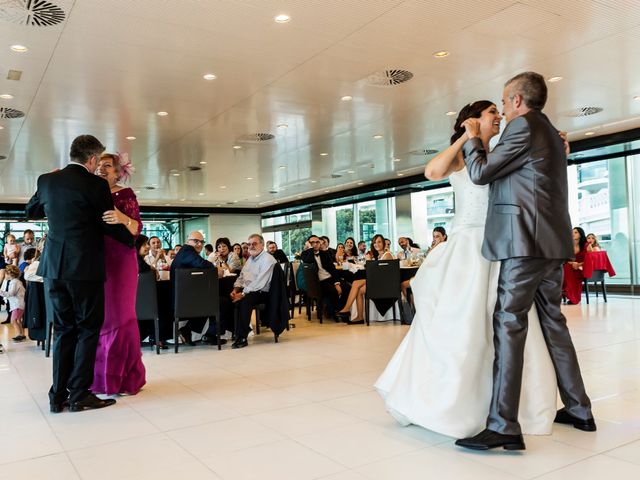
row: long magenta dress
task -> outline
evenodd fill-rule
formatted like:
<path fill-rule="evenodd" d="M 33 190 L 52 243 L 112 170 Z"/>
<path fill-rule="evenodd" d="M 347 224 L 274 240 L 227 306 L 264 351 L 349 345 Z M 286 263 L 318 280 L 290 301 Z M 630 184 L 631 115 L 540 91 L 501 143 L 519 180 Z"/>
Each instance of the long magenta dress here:
<path fill-rule="evenodd" d="M 131 248 L 105 235 L 105 268 L 106 272 L 105 293 L 105 310 L 104 323 L 101 329 L 94 370 L 94 379 L 91 391 L 95 393 L 110 394 L 126 393 L 135 395 L 144 385 L 146 372 L 142 360 L 140 337 L 135 308 L 138 268 L 135 248 Z M 138 222 L 138 235 L 142 227 L 137 199 L 133 191 L 128 187 L 112 194 L 115 207 L 129 217 Z"/>

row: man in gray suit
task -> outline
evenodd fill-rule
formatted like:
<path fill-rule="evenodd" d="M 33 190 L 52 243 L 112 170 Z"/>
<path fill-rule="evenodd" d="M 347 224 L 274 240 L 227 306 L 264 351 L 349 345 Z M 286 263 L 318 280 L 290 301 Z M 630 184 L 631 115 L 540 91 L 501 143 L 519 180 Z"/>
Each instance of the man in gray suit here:
<path fill-rule="evenodd" d="M 463 447 L 479 450 L 501 447 L 508 450 L 521 450 L 525 448 L 518 419 L 523 365 L 523 355 L 528 325 L 527 313 L 535 302 L 544 337 L 556 372 L 558 386 L 565 408 L 558 411 L 555 420 L 585 431 L 596 431 L 596 426 L 591 411 L 591 405 L 583 384 L 575 350 L 561 310 L 562 263 L 573 256 L 572 231 L 568 208 L 567 165 L 565 148 L 558 131 L 541 111 L 547 100 L 547 90 L 543 76 L 533 72 L 525 72 L 511 79 L 505 85 L 502 102 L 507 126 L 499 142 L 491 153 L 486 152 L 480 139 L 479 119 L 468 119 L 463 124 L 469 139 L 463 146 L 464 158 L 471 180 L 478 185 L 490 184 L 490 195 L 482 254 L 490 261 L 501 261 L 497 300 L 493 317 L 495 355 L 493 392 L 486 429 L 474 437 L 458 440 L 456 444 Z"/>

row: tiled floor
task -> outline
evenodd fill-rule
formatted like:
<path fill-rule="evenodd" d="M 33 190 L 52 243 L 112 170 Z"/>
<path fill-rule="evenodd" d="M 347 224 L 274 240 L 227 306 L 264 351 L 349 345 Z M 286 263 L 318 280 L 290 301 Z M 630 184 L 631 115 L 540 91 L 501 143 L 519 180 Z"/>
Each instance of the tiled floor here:
<path fill-rule="evenodd" d="M 9 339 L 12 333 L 6 325 L 0 329 L 0 339 L 7 351 L 0 355 L 0 479 L 93 479 L 182 478 L 286 480 L 322 479 L 335 480 L 444 478 L 449 479 L 640 479 L 640 299 L 611 298 L 609 303 L 565 307 L 600 430 L 589 434 L 558 425 L 550 437 L 526 437 L 527 451 L 476 453 L 456 449 L 451 439 L 416 427 L 400 427 L 387 415 L 372 385 L 408 328 L 397 325 L 347 326 L 329 321 L 323 325 L 297 317 L 297 328 L 283 335 L 279 344 L 274 344 L 268 333 L 252 339 L 248 349 L 218 351 L 211 347 L 184 348 L 178 356 L 164 351 L 159 357 L 145 349 L 144 356 L 149 382 L 139 396 L 119 398 L 117 405 L 104 410 L 54 415 L 49 413 L 46 393 L 50 384 L 51 363 L 32 343 L 13 345 Z"/>

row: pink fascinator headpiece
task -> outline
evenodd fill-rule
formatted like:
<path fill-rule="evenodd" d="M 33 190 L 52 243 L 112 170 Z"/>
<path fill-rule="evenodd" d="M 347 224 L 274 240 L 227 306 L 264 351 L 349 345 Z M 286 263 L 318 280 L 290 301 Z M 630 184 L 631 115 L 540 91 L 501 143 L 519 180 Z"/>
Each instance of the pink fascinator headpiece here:
<path fill-rule="evenodd" d="M 127 153 L 123 153 L 117 152 L 116 154 L 118 157 L 118 162 L 121 174 L 121 180 L 128 182 L 135 171 L 135 169 L 132 164 Z"/>

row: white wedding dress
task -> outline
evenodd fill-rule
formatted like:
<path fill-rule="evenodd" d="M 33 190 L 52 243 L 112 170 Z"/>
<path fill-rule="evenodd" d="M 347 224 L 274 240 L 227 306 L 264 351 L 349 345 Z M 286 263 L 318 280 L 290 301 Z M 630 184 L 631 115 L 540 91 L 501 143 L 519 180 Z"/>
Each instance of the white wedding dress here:
<path fill-rule="evenodd" d="M 414 424 L 445 435 L 461 438 L 477 434 L 485 428 L 492 392 L 492 374 L 494 357 L 492 315 L 496 303 L 499 262 L 489 262 L 481 254 L 488 200 L 488 187 L 473 184 L 465 168 L 449 177 L 455 193 L 456 213 L 448 240 L 432 250 L 411 282 L 417 312 L 410 329 L 375 385 L 382 396 L 391 415 L 403 425 Z M 556 377 L 543 337 L 536 310 L 534 306 L 529 314 L 529 325 L 526 345 L 519 419 L 524 434 L 550 434 L 556 411 Z"/>

